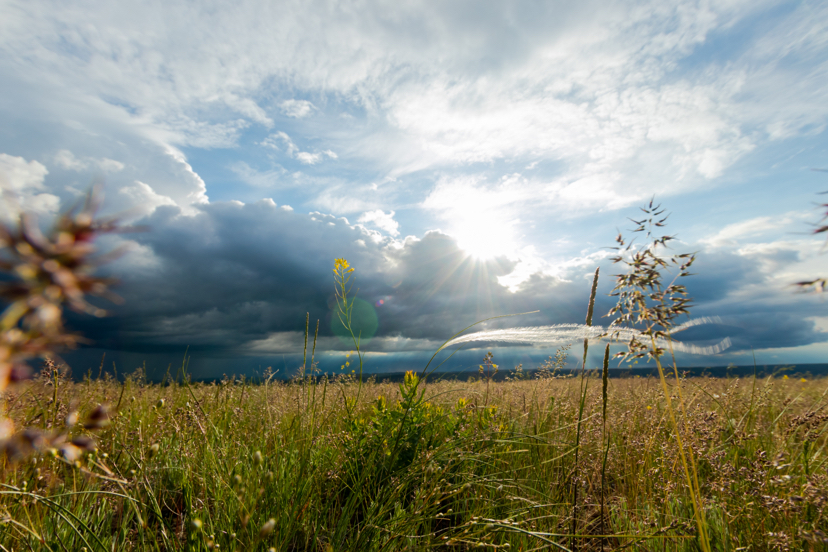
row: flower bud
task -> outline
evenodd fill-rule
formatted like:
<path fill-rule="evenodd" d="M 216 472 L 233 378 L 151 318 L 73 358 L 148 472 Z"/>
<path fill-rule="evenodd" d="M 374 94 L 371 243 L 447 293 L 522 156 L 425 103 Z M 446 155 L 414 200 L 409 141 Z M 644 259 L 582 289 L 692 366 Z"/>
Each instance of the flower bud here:
<path fill-rule="evenodd" d="M 259 532 L 259 538 L 262 539 L 268 536 L 274 530 L 275 526 L 275 519 L 271 518 L 262 526 Z"/>

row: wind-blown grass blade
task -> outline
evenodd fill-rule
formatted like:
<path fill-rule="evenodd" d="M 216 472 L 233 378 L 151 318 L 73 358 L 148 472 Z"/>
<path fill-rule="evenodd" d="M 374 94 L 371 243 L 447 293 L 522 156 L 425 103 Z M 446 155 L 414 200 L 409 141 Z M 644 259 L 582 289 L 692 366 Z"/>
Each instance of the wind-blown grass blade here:
<path fill-rule="evenodd" d="M 445 345 L 449 346 L 472 342 L 487 341 L 553 346 L 572 342 L 583 339 L 596 340 L 627 340 L 634 336 L 643 336 L 642 332 L 632 329 L 614 329 L 611 337 L 607 335 L 607 328 L 600 326 L 590 326 L 579 324 L 560 324 L 558 325 L 514 328 L 482 331 L 455 338 Z M 718 343 L 710 346 L 699 346 L 672 340 L 674 350 L 688 353 L 704 355 L 718 354 L 731 346 L 731 339 L 726 337 Z M 720 323 L 714 317 L 690 322 L 679 327 L 674 331 L 680 331 L 695 326 L 710 323 Z M 656 345 L 666 347 L 669 343 L 664 339 L 656 339 Z"/>

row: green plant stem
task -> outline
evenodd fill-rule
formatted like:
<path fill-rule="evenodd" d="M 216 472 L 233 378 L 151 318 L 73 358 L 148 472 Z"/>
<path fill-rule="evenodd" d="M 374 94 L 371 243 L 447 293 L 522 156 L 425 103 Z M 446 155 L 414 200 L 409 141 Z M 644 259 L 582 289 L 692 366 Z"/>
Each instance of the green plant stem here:
<path fill-rule="evenodd" d="M 600 512 L 600 533 L 605 536 L 606 532 L 604 526 L 605 514 L 604 498 L 605 494 L 606 469 L 610 442 L 606 426 L 607 422 L 608 386 L 608 369 L 609 363 L 610 345 L 607 344 L 605 350 L 603 361 L 602 374 L 602 439 L 605 444 L 601 470 Z M 603 551 L 606 541 L 606 537 L 601 537 L 601 548 Z"/>
<path fill-rule="evenodd" d="M 687 461 L 683 441 L 672 404 L 671 397 L 662 365 L 658 356 L 654 356 L 657 365 L 660 381 L 667 405 L 668 413 L 673 427 L 679 450 L 680 457 L 688 486 L 691 496 L 694 512 L 699 532 L 699 539 L 703 552 L 711 552 L 701 495 L 696 474 L 692 474 Z M 652 346 L 655 350 L 655 337 L 651 335 Z M 676 377 L 678 377 L 677 368 L 674 367 L 676 371 Z"/>
<path fill-rule="evenodd" d="M 579 404 L 576 434 L 575 451 L 573 474 L 573 481 L 572 534 L 576 535 L 577 525 L 578 495 L 579 458 L 581 427 L 586 396 L 588 385 L 588 378 L 586 378 L 586 365 L 588 350 L 588 337 L 584 338 L 584 349 L 580 381 Z M 591 288 L 586 319 L 586 327 L 592 326 L 592 320 L 599 273 L 599 268 L 596 268 Z M 574 535 L 571 541 L 571 547 L 575 550 Z"/>

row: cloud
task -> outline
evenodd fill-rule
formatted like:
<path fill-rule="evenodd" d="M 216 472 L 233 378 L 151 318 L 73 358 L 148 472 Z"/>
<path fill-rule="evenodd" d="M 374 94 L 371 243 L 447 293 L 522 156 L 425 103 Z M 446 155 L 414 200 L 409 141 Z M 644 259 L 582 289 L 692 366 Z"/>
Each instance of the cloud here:
<path fill-rule="evenodd" d="M 321 158 L 322 158 L 322 154 L 318 153 L 300 152 L 295 155 L 297 160 L 304 164 L 312 165 L 318 163 Z"/>
<path fill-rule="evenodd" d="M 292 99 L 281 102 L 280 107 L 282 112 L 289 117 L 296 118 L 303 118 L 310 114 L 312 110 L 316 109 L 314 105 L 310 102 L 305 100 L 298 100 Z"/>
<path fill-rule="evenodd" d="M 24 158 L 13 156 L 4 153 L 0 155 L 0 176 L 4 190 L 18 192 L 34 190 L 38 190 L 43 188 L 43 181 L 48 172 L 45 166 L 34 160 L 27 162 Z"/>
<path fill-rule="evenodd" d="M 136 181 L 130 186 L 126 186 L 119 189 L 119 193 L 127 196 L 134 207 L 132 209 L 132 214 L 137 217 L 149 215 L 157 208 L 163 205 L 172 206 L 177 205 L 170 197 L 158 194 L 146 183 L 140 181 Z"/>
<path fill-rule="evenodd" d="M 303 164 L 310 165 L 314 165 L 326 157 L 333 159 L 337 159 L 337 154 L 330 150 L 313 153 L 300 151 L 299 147 L 295 143 L 283 130 L 270 135 L 261 142 L 260 145 L 281 152 L 283 148 L 290 158 L 294 158 Z"/>
<path fill-rule="evenodd" d="M 71 151 L 63 149 L 59 151 L 55 157 L 55 161 L 58 166 L 66 170 L 79 171 L 84 171 L 94 167 L 105 173 L 111 173 L 118 172 L 124 169 L 124 164 L 115 160 L 104 158 L 99 159 L 87 158 L 82 160 L 75 157 Z"/>
<path fill-rule="evenodd" d="M 701 242 L 713 247 L 735 246 L 748 240 L 759 238 L 779 235 L 783 229 L 793 230 L 795 226 L 799 227 L 809 217 L 807 213 L 792 211 L 778 215 L 757 217 L 726 225 L 713 235 L 702 239 Z"/>
<path fill-rule="evenodd" d="M 41 215 L 54 215 L 58 209 L 60 200 L 57 196 L 44 192 L 44 179 L 48 172 L 45 166 L 34 160 L 28 162 L 23 158 L 0 153 L 0 194 L 6 207 L 0 216 L 7 221 L 13 221 L 20 212 L 29 212 Z"/>
<path fill-rule="evenodd" d="M 326 156 L 377 178 L 422 175 L 433 180 L 476 164 L 504 164 L 489 175 L 495 180 L 519 170 L 524 209 L 567 214 L 624 208 L 657 192 L 662 196 L 704 189 L 755 149 L 775 140 L 820 133 L 828 115 L 825 87 L 819 85 L 826 66 L 826 45 L 820 34 L 828 15 L 823 7 L 803 5 L 779 14 L 770 2 L 735 2 L 688 6 L 681 2 L 586 2 L 575 5 L 443 6 L 435 12 L 416 3 L 403 5 L 391 18 L 380 4 L 344 9 L 334 17 L 312 4 L 263 9 L 257 2 L 241 2 L 231 10 L 211 10 L 178 1 L 152 7 L 140 3 L 118 12 L 91 0 L 80 7 L 45 1 L 34 4 L 11 3 L 7 9 L 0 47 L 2 76 L 16 90 L 30 90 L 8 100 L 8 109 L 32 113 L 61 113 L 60 124 L 73 121 L 91 132 L 120 139 L 124 130 L 158 148 L 235 148 L 282 118 L 285 129 L 258 143 L 275 147 L 306 168 L 319 168 Z M 299 148 L 289 136 L 305 136 L 319 148 Z M 130 166 L 132 156 L 105 156 Z M 158 184 L 138 173 L 127 180 Z M 77 159 L 105 157 L 74 150 Z M 44 152 L 32 149 L 26 158 L 45 159 Z M 406 203 L 423 201 L 427 191 Z"/>
<path fill-rule="evenodd" d="M 244 349 L 244 354 L 253 355 L 294 354 L 304 347 L 304 332 L 294 331 L 292 332 L 276 332 L 263 339 L 251 341 Z M 373 354 L 384 353 L 434 352 L 442 345 L 443 341 L 427 339 L 412 339 L 399 336 L 392 337 L 377 337 L 370 340 L 370 349 Z M 317 351 L 331 351 L 342 350 L 345 344 L 338 337 L 327 336 L 317 339 Z"/>
<path fill-rule="evenodd" d="M 391 236 L 399 236 L 399 223 L 393 219 L 395 213 L 393 210 L 386 214 L 383 210 L 375 210 L 374 211 L 364 212 L 356 221 L 361 224 L 372 224 L 385 232 Z"/>
<path fill-rule="evenodd" d="M 239 113 L 260 124 L 267 128 L 273 127 L 273 120 L 267 116 L 266 111 L 251 98 L 244 98 L 232 93 L 228 93 L 222 98 L 226 103 Z M 238 124 L 246 126 L 247 122 L 241 122 Z"/>
<path fill-rule="evenodd" d="M 126 350 L 150 350 L 180 347 L 185 342 L 200 350 L 226 351 L 256 346 L 276 333 L 300 331 L 305 311 L 322 320 L 321 337 L 331 337 L 330 321 L 333 292 L 330 272 L 334 258 L 346 255 L 357 269 L 359 297 L 374 306 L 380 321 L 377 337 L 385 350 L 424 346 L 418 340 L 444 339 L 475 318 L 496 313 L 499 302 L 513 302 L 495 278 L 508 270 L 498 263 L 476 267 L 447 236 L 437 233 L 399 243 L 386 238 L 375 241 L 368 231 L 326 214 L 303 215 L 281 209 L 268 201 L 253 204 L 215 203 L 201 206 L 195 216 L 183 216 L 177 207 L 161 205 L 144 221 L 152 230 L 129 238 L 142 246 L 142 254 L 135 261 L 140 267 L 153 266 L 153 271 L 131 269 L 133 261 L 127 256 L 111 268 L 125 281 L 119 292 L 126 298 L 126 305 L 114 308 L 115 317 L 104 322 L 84 321 L 87 332 L 102 347 L 116 343 Z M 487 294 L 492 303 L 480 302 Z"/>
<path fill-rule="evenodd" d="M 292 156 L 299 150 L 291 138 L 283 131 L 279 131 L 272 134 L 265 138 L 260 144 L 265 147 L 279 151 L 284 147 L 287 153 Z"/>
<path fill-rule="evenodd" d="M 263 188 L 270 188 L 275 186 L 282 181 L 288 171 L 280 165 L 276 165 L 274 168 L 264 171 L 256 170 L 247 163 L 243 161 L 238 161 L 231 164 L 229 168 L 240 180 L 252 186 Z"/>

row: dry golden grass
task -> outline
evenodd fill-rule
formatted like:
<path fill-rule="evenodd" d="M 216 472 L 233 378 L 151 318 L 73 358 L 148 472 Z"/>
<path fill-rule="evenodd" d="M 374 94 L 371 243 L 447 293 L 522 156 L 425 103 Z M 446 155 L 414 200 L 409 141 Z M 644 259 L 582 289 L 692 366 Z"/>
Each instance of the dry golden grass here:
<path fill-rule="evenodd" d="M 98 451 L 70 463 L 48 455 L 31 464 L 5 465 L 3 479 L 9 483 L 0 505 L 6 516 L 26 524 L 31 533 L 11 523 L 0 526 L 0 543 L 11 550 L 34 546 L 37 534 L 52 550 L 81 548 L 84 539 L 95 549 L 219 549 L 336 550 L 426 550 L 449 545 L 459 550 L 481 545 L 528 550 L 550 544 L 581 549 L 694 550 L 698 547 L 692 508 L 659 381 L 651 378 L 609 379 L 605 431 L 600 381 L 589 385 L 584 404 L 577 471 L 573 457 L 581 388 L 576 378 L 548 378 L 497 383 L 445 381 L 417 385 L 423 398 L 405 403 L 410 386 L 367 381 L 360 388 L 351 380 L 257 384 L 228 380 L 220 383 L 164 386 L 109 380 L 82 382 L 34 380 L 7 398 L 17 424 L 38 423 L 55 430 L 75 407 L 85 414 L 100 403 L 120 404 L 110 426 L 98 435 Z M 715 550 L 824 550 L 820 529 L 828 525 L 828 478 L 825 460 L 828 380 L 695 378 L 683 381 L 687 413 L 679 422 L 684 442 L 696 458 L 711 543 Z M 605 538 L 599 537 L 604 431 L 609 440 L 603 499 Z M 581 503 L 573 538 L 570 500 L 574 475 Z M 272 532 L 260 538 L 260 529 L 273 518 Z M 394 437 L 409 443 L 395 449 Z M 65 510 L 70 522 L 61 522 L 59 513 Z M 76 427 L 71 435 L 87 433 Z"/>

